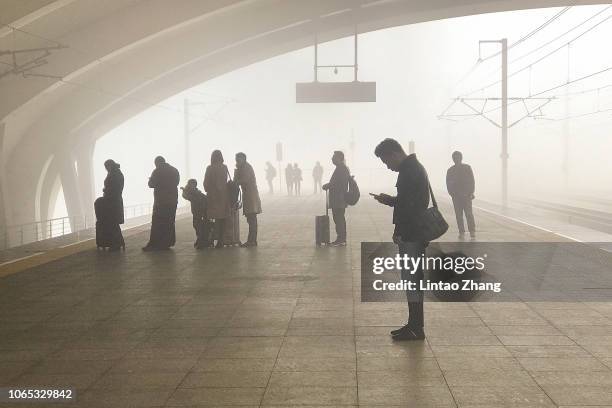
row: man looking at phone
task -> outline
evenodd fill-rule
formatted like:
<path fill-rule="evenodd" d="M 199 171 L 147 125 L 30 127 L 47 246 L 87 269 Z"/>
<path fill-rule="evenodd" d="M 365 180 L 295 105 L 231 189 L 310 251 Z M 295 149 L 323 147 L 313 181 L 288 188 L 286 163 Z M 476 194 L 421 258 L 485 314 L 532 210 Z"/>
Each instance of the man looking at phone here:
<path fill-rule="evenodd" d="M 391 196 L 387 194 L 372 194 L 379 203 L 393 207 L 393 223 L 395 227 L 393 235 L 393 241 L 398 244 L 400 255 L 407 255 L 414 258 L 422 256 L 428 243 L 419 240 L 419 232 L 416 221 L 429 206 L 429 187 L 427 174 L 425 169 L 417 159 L 415 154 L 406 155 L 402 147 L 396 140 L 388 138 L 379 143 L 375 150 L 375 155 L 391 170 L 399 173 L 396 184 L 397 196 Z M 419 288 L 424 277 L 422 266 L 413 271 L 402 269 L 400 279 L 415 282 L 417 290 L 407 290 L 408 310 L 408 323 L 400 329 L 391 331 L 394 340 L 424 340 L 423 292 Z"/>

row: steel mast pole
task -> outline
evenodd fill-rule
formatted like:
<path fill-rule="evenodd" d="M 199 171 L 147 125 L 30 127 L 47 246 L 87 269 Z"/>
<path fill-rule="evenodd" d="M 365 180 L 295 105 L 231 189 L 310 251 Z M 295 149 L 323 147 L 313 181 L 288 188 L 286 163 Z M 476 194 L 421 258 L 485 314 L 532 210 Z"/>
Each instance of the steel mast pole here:
<path fill-rule="evenodd" d="M 189 100 L 184 98 L 184 147 L 185 169 L 185 173 L 186 179 L 190 179 L 190 143 L 189 138 L 190 140 L 189 107 Z"/>
<path fill-rule="evenodd" d="M 502 60 L 501 96 L 502 98 L 502 116 L 501 120 L 502 140 L 501 158 L 502 164 L 502 207 L 507 209 L 508 193 L 508 64 L 507 53 L 508 55 L 507 39 L 501 39 L 502 50 L 501 54 Z"/>

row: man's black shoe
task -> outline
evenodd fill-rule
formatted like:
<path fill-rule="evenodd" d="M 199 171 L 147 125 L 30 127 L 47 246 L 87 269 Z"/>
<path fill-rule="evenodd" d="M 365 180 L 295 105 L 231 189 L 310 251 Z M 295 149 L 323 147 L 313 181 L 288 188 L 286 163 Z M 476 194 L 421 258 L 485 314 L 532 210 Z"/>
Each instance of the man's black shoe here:
<path fill-rule="evenodd" d="M 405 341 L 424 340 L 425 336 L 424 332 L 422 328 L 413 328 L 407 327 L 407 329 L 391 337 L 395 341 Z"/>
<path fill-rule="evenodd" d="M 398 329 L 393 330 L 389 333 L 393 336 L 399 334 L 404 331 L 407 330 L 408 326 L 408 324 L 405 325 Z"/>

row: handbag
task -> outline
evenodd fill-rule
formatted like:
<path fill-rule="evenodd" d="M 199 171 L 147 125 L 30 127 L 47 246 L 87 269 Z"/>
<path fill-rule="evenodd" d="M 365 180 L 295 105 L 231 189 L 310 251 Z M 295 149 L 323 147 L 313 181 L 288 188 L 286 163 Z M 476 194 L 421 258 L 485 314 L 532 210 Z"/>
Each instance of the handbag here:
<path fill-rule="evenodd" d="M 425 210 L 422 215 L 415 220 L 416 225 L 420 241 L 430 242 L 442 236 L 448 230 L 449 226 L 439 210 L 429 181 L 428 182 L 429 193 L 431 197 L 433 206 Z"/>

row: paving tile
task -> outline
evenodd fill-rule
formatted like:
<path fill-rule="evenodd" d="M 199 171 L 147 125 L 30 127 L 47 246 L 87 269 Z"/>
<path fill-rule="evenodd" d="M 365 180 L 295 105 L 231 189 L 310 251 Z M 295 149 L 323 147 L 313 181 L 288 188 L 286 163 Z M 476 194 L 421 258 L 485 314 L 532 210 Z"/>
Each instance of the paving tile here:
<path fill-rule="evenodd" d="M 551 400 L 545 392 L 537 386 L 500 386 L 492 387 L 470 386 L 456 386 L 450 389 L 459 407 L 473 406 L 474 407 L 494 407 L 501 406 L 511 408 L 552 408 L 556 407 L 555 403 Z"/>
<path fill-rule="evenodd" d="M 533 345 L 537 346 L 542 345 L 544 346 L 549 345 L 559 346 L 566 345 L 575 345 L 575 342 L 565 336 L 559 335 L 502 335 L 498 337 L 502 344 L 509 346 L 526 345 L 528 346 Z"/>
<path fill-rule="evenodd" d="M 567 371 L 571 372 L 582 371 L 607 371 L 608 369 L 601 361 L 589 356 L 584 357 L 526 357 L 518 358 L 518 360 L 525 369 L 531 372 L 548 371 Z"/>
<path fill-rule="evenodd" d="M 317 357 L 290 357 L 279 357 L 274 366 L 274 371 L 289 372 L 297 371 L 302 372 L 312 371 L 314 372 L 337 371 L 344 371 L 346 372 L 355 371 L 357 366 L 356 360 L 353 356 L 347 357 L 327 357 L 323 358 Z"/>
<path fill-rule="evenodd" d="M 559 405 L 571 405 L 584 404 L 593 406 L 606 405 L 612 404 L 612 388 L 608 385 L 601 386 L 599 385 L 551 385 L 543 384 L 542 387 L 552 400 Z"/>
<path fill-rule="evenodd" d="M 375 386 L 359 386 L 359 401 L 360 405 L 364 404 L 390 406 L 394 405 L 407 406 L 416 406 L 425 408 L 432 407 L 455 407 L 454 401 L 449 389 L 445 386 L 403 387 Z"/>
<path fill-rule="evenodd" d="M 118 390 L 135 390 L 158 389 L 165 389 L 176 388 L 186 375 L 182 372 L 134 372 L 130 373 L 108 373 L 104 375 L 91 385 L 91 389 L 105 389 L 114 392 Z"/>
<path fill-rule="evenodd" d="M 234 387 L 239 388 L 265 388 L 270 378 L 271 371 L 243 371 L 233 370 L 231 371 L 195 371 L 188 374 L 183 380 L 180 385 L 181 388 L 199 388 L 203 387 L 230 388 Z"/>
<path fill-rule="evenodd" d="M 291 387 L 275 386 L 271 386 L 266 389 L 262 404 L 263 406 L 274 405 L 357 405 L 357 387 L 317 387 L 297 386 Z"/>
<path fill-rule="evenodd" d="M 258 406 L 265 388 L 178 388 L 172 395 L 165 406 L 170 407 L 183 406 L 194 407 L 249 406 Z"/>

